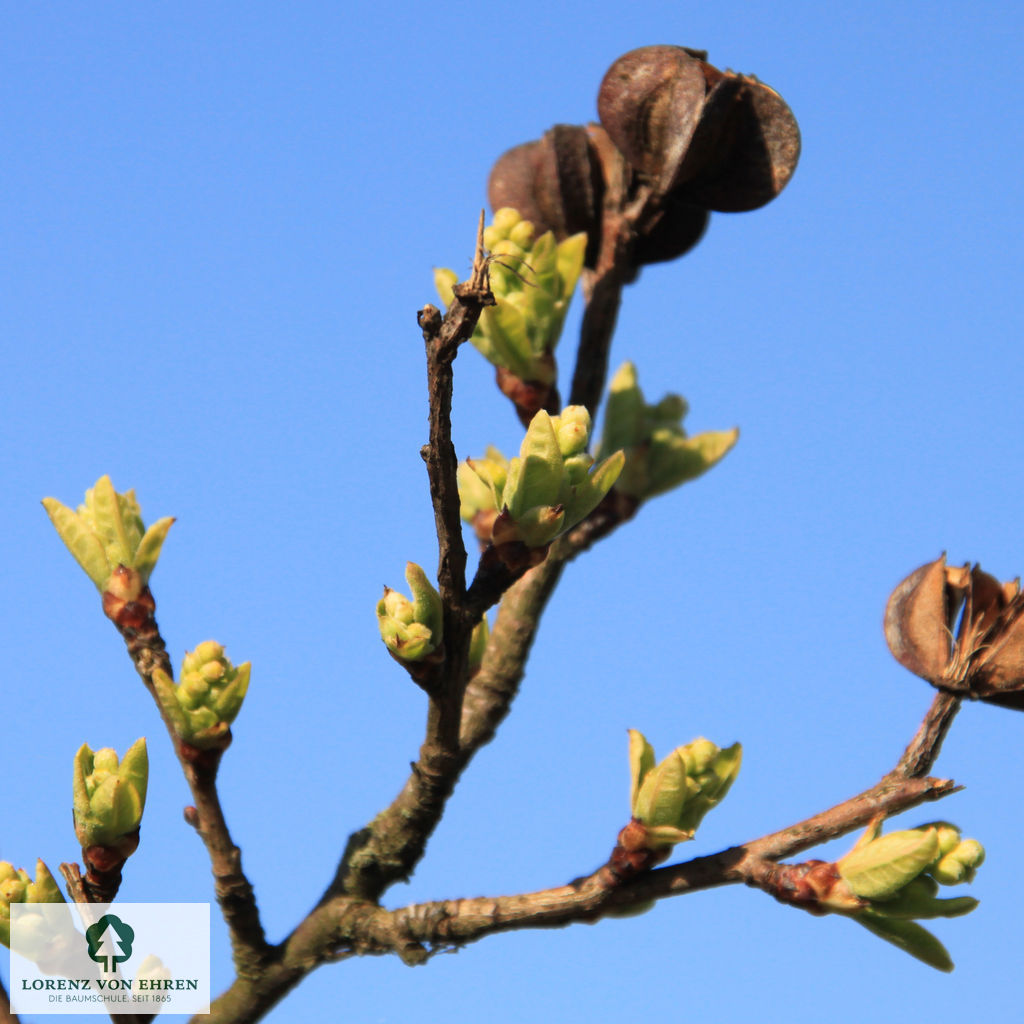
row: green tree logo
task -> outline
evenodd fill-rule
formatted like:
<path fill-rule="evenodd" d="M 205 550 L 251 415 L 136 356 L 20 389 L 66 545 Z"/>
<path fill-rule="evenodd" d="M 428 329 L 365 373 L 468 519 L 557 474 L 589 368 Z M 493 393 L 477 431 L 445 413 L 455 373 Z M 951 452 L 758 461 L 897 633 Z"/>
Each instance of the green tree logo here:
<path fill-rule="evenodd" d="M 117 965 L 128 960 L 132 954 L 132 945 L 135 935 L 134 930 L 115 915 L 107 913 L 85 931 L 89 958 L 101 966 L 102 973 L 113 973 Z"/>

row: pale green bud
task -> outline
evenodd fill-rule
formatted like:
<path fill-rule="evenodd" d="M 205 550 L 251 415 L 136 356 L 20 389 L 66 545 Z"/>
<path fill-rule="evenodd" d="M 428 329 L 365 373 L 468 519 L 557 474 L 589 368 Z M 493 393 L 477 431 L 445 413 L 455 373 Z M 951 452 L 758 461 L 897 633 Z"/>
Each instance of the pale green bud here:
<path fill-rule="evenodd" d="M 148 760 L 145 739 L 141 738 L 132 745 L 121 760 L 110 747 L 94 752 L 84 743 L 74 758 L 73 789 L 74 796 L 73 809 L 76 835 L 83 849 L 95 845 L 110 846 L 139 828 L 145 803 L 148 778 Z"/>
<path fill-rule="evenodd" d="M 851 916 L 874 933 L 935 968 L 945 971 L 952 970 L 953 965 L 948 953 L 938 940 L 914 920 L 961 916 L 975 909 L 978 901 L 970 897 L 938 899 L 939 883 L 950 884 L 967 880 L 984 855 L 980 845 L 973 840 L 961 841 L 959 830 L 945 821 L 880 835 L 880 817 L 868 829 L 853 849 L 835 864 L 842 879 L 853 893 L 871 903 L 865 908 L 854 909 Z"/>
<path fill-rule="evenodd" d="M 740 770 L 742 759 L 742 747 L 738 742 L 724 749 L 702 738 L 680 749 L 687 764 L 688 775 L 696 788 L 684 808 L 679 826 L 685 830 L 696 831 L 704 816 L 724 799 Z"/>
<path fill-rule="evenodd" d="M 31 879 L 27 872 L 22 869 L 15 869 L 9 862 L 0 862 L 0 942 L 5 946 L 10 947 L 10 904 L 15 903 L 39 904 L 44 903 L 64 903 L 65 899 L 47 866 L 41 859 L 37 859 L 35 881 Z"/>
<path fill-rule="evenodd" d="M 940 821 L 917 827 L 921 829 L 931 828 L 935 830 L 939 846 L 939 855 L 944 856 L 952 852 L 960 845 L 961 839 L 960 830 L 948 822 Z"/>
<path fill-rule="evenodd" d="M 918 830 L 913 829 L 889 833 L 853 850 L 837 862 L 839 872 L 855 894 L 866 899 L 884 899 L 894 896 L 896 892 L 931 866 L 937 858 L 939 849 L 937 832 L 933 829 Z"/>
<path fill-rule="evenodd" d="M 646 826 L 651 834 L 653 848 L 672 845 L 692 838 L 692 831 L 682 829 L 679 824 L 686 801 L 692 794 L 694 788 L 687 776 L 684 762 L 675 751 L 650 770 L 642 780 L 633 809 L 633 817 Z"/>
<path fill-rule="evenodd" d="M 191 652 L 187 652 L 182 662 L 178 686 L 162 669 L 156 669 L 152 676 L 157 698 L 180 739 L 194 747 L 208 749 L 224 745 L 231 725 L 241 708 L 250 681 L 251 665 L 248 661 L 236 667 L 226 658 L 223 647 L 215 641 L 203 641 Z"/>
<path fill-rule="evenodd" d="M 532 241 L 533 233 L 533 225 L 522 219 L 516 210 L 506 207 L 496 211 L 491 224 L 484 227 L 484 245 L 488 250 L 493 251 L 500 241 L 510 238 L 518 229 L 517 240 L 518 244 L 526 246 Z"/>
<path fill-rule="evenodd" d="M 412 593 L 412 600 L 386 587 L 384 595 L 377 605 L 378 626 L 383 640 L 390 651 L 397 657 L 406 661 L 420 661 L 435 651 L 443 641 L 443 605 L 439 594 L 427 578 L 422 568 L 408 561 L 405 575 Z"/>
<path fill-rule="evenodd" d="M 84 504 L 74 511 L 53 498 L 43 498 L 43 505 L 63 542 L 99 590 L 104 591 L 114 571 L 121 565 L 138 572 L 142 587 L 146 585 L 158 559 L 163 542 L 174 520 L 170 517 L 162 518 L 144 530 L 140 509 L 133 490 L 122 493 L 116 493 L 108 476 L 103 476 L 86 492 Z"/>
<path fill-rule="evenodd" d="M 707 432 L 689 438 L 681 423 L 688 410 L 687 402 L 678 395 L 668 395 L 655 405 L 647 405 L 638 384 L 635 367 L 627 361 L 615 374 L 610 385 L 601 446 L 601 452 L 622 449 L 626 455 L 625 464 L 617 486 L 619 491 L 640 500 L 648 499 L 698 477 L 720 461 L 737 442 L 738 430 Z"/>
<path fill-rule="evenodd" d="M 960 842 L 931 868 L 930 873 L 942 885 L 953 885 L 973 881 L 976 870 L 984 860 L 985 853 L 981 844 L 977 840 L 969 839 Z"/>
<path fill-rule="evenodd" d="M 591 427 L 591 417 L 585 406 L 568 406 L 560 415 L 552 417 L 552 426 L 555 432 L 559 449 L 563 457 L 576 456 L 585 451 L 589 439 Z"/>
<path fill-rule="evenodd" d="M 653 749 L 640 732 L 630 729 L 631 812 L 633 817 L 647 827 L 653 848 L 670 845 L 691 838 L 706 813 L 723 799 L 739 771 L 741 760 L 741 748 L 739 743 L 723 750 L 703 737 L 675 750 L 660 763 L 656 763 Z"/>
<path fill-rule="evenodd" d="M 550 231 L 535 239 L 533 226 L 511 208 L 497 210 L 491 224 L 484 228 L 484 243 L 493 257 L 489 266 L 491 290 L 496 300 L 495 306 L 485 308 L 472 338 L 473 343 L 488 360 L 525 381 L 554 382 L 554 370 L 550 358 L 557 344 L 572 295 L 581 272 L 586 244 L 586 234 L 574 235 L 558 244 Z M 457 277 L 451 270 L 434 270 L 435 285 L 442 300 L 450 306 Z"/>
<path fill-rule="evenodd" d="M 528 221 L 521 220 L 513 225 L 512 225 L 508 233 L 508 239 L 524 250 L 529 248 L 533 240 L 534 232 L 533 225 Z"/>
<path fill-rule="evenodd" d="M 534 416 L 527 430 L 518 456 L 507 461 L 492 447 L 484 460 L 469 460 L 460 467 L 458 475 L 462 516 L 469 521 L 480 511 L 507 512 L 493 534 L 494 542 L 520 541 L 532 548 L 542 548 L 586 517 L 614 485 L 623 464 L 623 455 L 617 452 L 596 466 L 585 450 L 589 435 L 590 416 L 584 407 L 570 406 L 555 418 L 542 410 Z"/>

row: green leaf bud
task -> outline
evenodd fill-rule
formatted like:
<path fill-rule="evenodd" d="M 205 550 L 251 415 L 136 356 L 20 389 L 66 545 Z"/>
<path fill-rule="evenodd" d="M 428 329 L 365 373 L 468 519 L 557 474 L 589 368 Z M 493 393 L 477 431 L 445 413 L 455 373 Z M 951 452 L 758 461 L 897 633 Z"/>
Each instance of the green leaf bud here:
<path fill-rule="evenodd" d="M 552 418 L 542 410 L 535 415 L 528 428 L 520 450 L 520 457 L 511 461 L 504 495 L 505 503 L 512 517 L 517 520 L 528 510 L 542 506 L 551 506 L 558 503 L 564 475 L 564 461 L 555 432 Z"/>
<path fill-rule="evenodd" d="M 678 395 L 668 395 L 655 405 L 648 405 L 638 385 L 635 367 L 627 361 L 614 375 L 610 387 L 600 451 L 624 450 L 625 463 L 618 485 L 619 491 L 639 500 L 646 500 L 698 477 L 720 461 L 737 442 L 738 430 L 706 432 L 689 438 L 681 423 L 688 410 L 687 402 Z"/>
<path fill-rule="evenodd" d="M 488 449 L 488 456 L 481 460 L 469 460 L 459 467 L 458 476 L 462 517 L 471 521 L 483 512 L 502 513 L 489 538 L 496 544 L 519 540 L 532 548 L 541 548 L 578 523 L 592 511 L 613 486 L 622 468 L 624 457 L 617 452 L 596 466 L 585 450 L 589 435 L 590 416 L 583 407 L 569 406 L 556 418 L 542 410 L 533 417 L 522 443 L 519 456 L 507 461 L 493 448 Z"/>
<path fill-rule="evenodd" d="M 176 687 L 171 677 L 160 669 L 155 670 L 152 678 L 158 700 L 180 739 L 192 746 L 201 749 L 224 747 L 230 728 L 242 705 L 250 682 L 251 664 L 247 662 L 235 667 L 225 655 L 223 646 L 213 640 L 201 642 L 193 651 L 185 653 L 180 670 L 180 682 Z"/>
<path fill-rule="evenodd" d="M 439 594 L 427 578 L 421 567 L 408 561 L 405 575 L 412 593 L 412 600 L 386 586 L 384 595 L 377 605 L 378 626 L 383 640 L 391 653 L 402 661 L 419 661 L 436 651 L 443 639 L 443 605 Z"/>
<path fill-rule="evenodd" d="M 102 476 L 85 495 L 85 502 L 74 512 L 54 498 L 43 498 L 43 504 L 61 539 L 99 590 L 105 590 L 114 572 L 120 565 L 136 571 L 141 586 L 145 587 L 156 564 L 164 541 L 174 519 L 166 516 L 144 529 L 140 508 L 133 490 L 122 493 L 115 492 L 109 476 Z"/>
<path fill-rule="evenodd" d="M 64 903 L 65 899 L 47 866 L 41 859 L 37 859 L 34 882 L 24 869 L 16 869 L 8 862 L 0 862 L 0 943 L 10 948 L 10 907 L 12 903 L 42 904 L 47 903 Z"/>
<path fill-rule="evenodd" d="M 951 970 L 953 965 L 946 950 L 931 933 L 914 923 L 915 919 L 929 919 L 960 916 L 974 910 L 979 901 L 969 897 L 938 899 L 939 883 L 950 884 L 967 880 L 984 856 L 981 846 L 974 840 L 961 841 L 958 829 L 945 821 L 880 835 L 881 817 L 871 825 L 852 850 L 836 863 L 842 885 L 868 903 L 847 913 L 871 931 L 933 967 L 945 971 Z"/>
<path fill-rule="evenodd" d="M 954 851 L 959 845 L 961 841 L 961 833 L 957 827 L 947 822 L 939 821 L 917 827 L 922 830 L 931 828 L 935 830 L 939 848 L 939 856 L 944 856 Z"/>
<path fill-rule="evenodd" d="M 497 448 L 489 446 L 483 459 L 468 459 L 458 467 L 457 474 L 461 505 L 460 513 L 465 521 L 471 521 L 480 511 L 499 511 L 504 505 L 503 499 L 510 463 Z"/>
<path fill-rule="evenodd" d="M 581 272 L 586 244 L 586 234 L 574 235 L 557 244 L 551 231 L 535 238 L 532 224 L 511 208 L 501 208 L 484 231 L 484 244 L 491 251 L 490 282 L 496 305 L 484 309 L 471 341 L 489 361 L 524 381 L 554 382 L 554 368 L 550 357 L 557 344 L 572 295 Z M 449 269 L 434 271 L 435 286 L 446 305 L 451 305 L 457 276 Z"/>
<path fill-rule="evenodd" d="M 836 863 L 840 874 L 855 894 L 866 899 L 885 899 L 895 895 L 897 891 L 930 867 L 937 859 L 939 847 L 937 834 L 934 829 L 913 829 L 889 833 L 847 854 Z"/>
<path fill-rule="evenodd" d="M 977 840 L 969 839 L 958 843 L 956 847 L 939 859 L 930 870 L 931 875 L 942 885 L 953 885 L 973 881 L 976 870 L 983 862 L 985 854 L 982 846 Z"/>
<path fill-rule="evenodd" d="M 559 449 L 564 457 L 576 456 L 585 451 L 589 439 L 591 427 L 591 417 L 585 406 L 569 406 L 560 415 L 552 417 L 552 426 L 555 432 Z"/>
<path fill-rule="evenodd" d="M 630 761 L 632 817 L 648 828 L 650 849 L 670 845 L 691 838 L 706 813 L 723 799 L 739 771 L 741 760 L 741 747 L 737 743 L 723 750 L 703 737 L 678 748 L 657 765 L 653 749 L 639 731 L 630 730 L 629 757 Z"/>
<path fill-rule="evenodd" d="M 723 800 L 738 775 L 742 760 L 742 748 L 739 742 L 723 749 L 703 738 L 681 749 L 682 755 L 687 762 L 688 775 L 696 787 L 685 807 L 679 823 L 684 830 L 696 831 L 705 815 Z"/>
<path fill-rule="evenodd" d="M 94 752 L 84 743 L 75 756 L 73 779 L 75 832 L 83 849 L 96 845 L 112 846 L 139 828 L 144 807 L 148 780 L 148 760 L 145 739 L 141 738 L 132 745 L 121 760 L 110 747 Z"/>

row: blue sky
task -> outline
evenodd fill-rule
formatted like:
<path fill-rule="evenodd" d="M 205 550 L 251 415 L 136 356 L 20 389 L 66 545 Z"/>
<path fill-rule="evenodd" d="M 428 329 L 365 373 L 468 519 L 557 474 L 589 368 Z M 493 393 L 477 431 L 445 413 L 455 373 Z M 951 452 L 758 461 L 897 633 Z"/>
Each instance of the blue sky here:
<path fill-rule="evenodd" d="M 3 208 L 0 540 L 7 733 L 0 754 L 7 791 L 0 857 L 22 864 L 77 859 L 69 812 L 73 751 L 150 737 L 152 781 L 140 849 L 126 870 L 123 899 L 210 900 L 206 854 L 180 817 L 188 795 L 159 722 L 88 582 L 63 550 L 38 503 L 47 494 L 73 505 L 101 473 L 137 492 L 147 517 L 178 516 L 153 581 L 162 631 L 175 657 L 211 636 L 253 667 L 252 686 L 222 770 L 222 795 L 271 939 L 281 939 L 321 894 L 347 837 L 395 794 L 420 743 L 425 700 L 382 649 L 372 611 L 383 584 L 400 585 L 407 558 L 431 567 L 436 556 L 420 446 L 426 439 L 425 369 L 415 311 L 433 297 L 432 266 L 467 270 L 488 169 L 501 152 L 557 123 L 593 120 L 601 75 L 620 53 L 651 42 L 706 47 L 714 64 L 756 74 L 790 102 L 804 132 L 802 161 L 786 193 L 763 211 L 714 217 L 705 240 L 683 260 L 647 269 L 625 298 L 611 363 L 633 359 L 647 394 L 685 393 L 693 431 L 741 426 L 740 444 L 710 476 L 659 500 L 571 568 L 552 604 L 512 718 L 467 774 L 413 881 L 388 893 L 388 903 L 546 888 L 591 870 L 606 857 L 627 814 L 626 728 L 643 729 L 659 751 L 701 735 L 746 749 L 740 781 L 680 857 L 713 851 L 792 823 L 870 785 L 894 763 L 932 695 L 889 656 L 879 627 L 886 597 L 902 576 L 944 551 L 1010 579 L 1024 569 L 1021 535 L 1021 125 L 1016 103 L 1022 16 L 1006 3 L 610 3 L 405 5 L 384 0 L 359 11 L 340 4 L 11 5 L 2 39 Z M 971 891 L 983 901 L 973 916 L 936 925 L 958 968 L 942 977 L 842 919 L 817 920 L 740 888 L 667 901 L 639 919 L 492 938 L 416 971 L 376 958 L 319 970 L 269 1020 L 301 1020 L 323 1009 L 356 1024 L 445 1015 L 452 1022 L 633 1018 L 858 1022 L 867 1014 L 1009 1019 L 1024 915 L 1018 782 L 1022 716 L 977 704 L 963 709 L 935 770 L 967 788 L 899 824 L 945 816 L 984 842 L 990 855 Z M 483 360 L 469 348 L 456 361 L 455 440 L 461 456 L 519 446 L 520 430 Z M 223 934 L 215 931 L 215 990 L 229 979 Z M 577 306 L 559 352 L 570 366 Z"/>

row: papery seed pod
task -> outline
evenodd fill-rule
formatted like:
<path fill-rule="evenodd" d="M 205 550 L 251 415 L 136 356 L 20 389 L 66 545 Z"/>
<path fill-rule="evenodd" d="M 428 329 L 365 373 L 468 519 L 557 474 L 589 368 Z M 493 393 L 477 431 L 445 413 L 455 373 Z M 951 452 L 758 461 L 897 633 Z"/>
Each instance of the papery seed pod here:
<path fill-rule="evenodd" d="M 903 666 L 942 689 L 1013 709 L 1024 710 L 1024 598 L 1017 581 L 1002 583 L 976 566 L 948 567 L 943 557 L 916 570 L 895 589 L 887 604 L 884 626 L 889 649 Z"/>
<path fill-rule="evenodd" d="M 653 182 L 659 194 L 666 194 L 676 181 L 701 115 L 707 90 L 707 82 L 701 62 L 680 46 L 661 45 L 644 47 L 629 52 L 614 62 L 603 78 L 598 95 L 598 109 L 601 122 L 611 138 L 630 164 Z"/>
<path fill-rule="evenodd" d="M 604 187 L 600 159 L 584 126 L 561 124 L 549 129 L 540 140 L 522 144 L 505 152 L 493 166 L 488 183 L 488 198 L 493 210 L 510 207 L 518 211 L 524 220 L 532 221 L 537 237 L 550 229 L 559 241 L 583 231 L 589 236 L 585 264 L 593 267 L 600 245 L 601 208 Z"/>
<path fill-rule="evenodd" d="M 603 184 L 600 167 L 586 128 L 582 126 L 560 124 L 549 129 L 542 138 L 539 151 L 535 188 L 536 201 L 541 210 L 544 222 L 550 224 L 556 238 L 560 240 L 580 232 L 586 232 L 588 239 L 585 263 L 593 266 L 599 247 Z"/>
<path fill-rule="evenodd" d="M 696 205 L 723 212 L 743 212 L 762 207 L 780 193 L 793 175 L 799 158 L 801 145 L 799 129 L 792 111 L 779 94 L 754 78 L 727 72 L 723 74 L 705 64 L 710 79 L 720 75 L 707 97 L 698 126 L 690 142 L 689 151 L 677 177 L 682 195 Z"/>
<path fill-rule="evenodd" d="M 946 585 L 947 575 L 944 555 L 933 562 L 919 568 L 899 584 L 890 597 L 886 607 L 884 622 L 885 635 L 892 654 L 909 671 L 933 682 L 940 680 L 950 657 L 950 611 Z"/>
<path fill-rule="evenodd" d="M 532 222 L 538 235 L 553 229 L 553 225 L 546 223 L 536 197 L 535 182 L 540 155 L 540 142 L 535 140 L 518 145 L 508 150 L 500 156 L 493 166 L 488 180 L 488 197 L 493 211 L 509 206 L 518 211 L 523 219 Z"/>
<path fill-rule="evenodd" d="M 664 198 L 662 216 L 649 231 L 638 235 L 633 253 L 635 263 L 639 266 L 676 259 L 690 250 L 701 240 L 708 225 L 710 215 L 708 211 L 692 204 L 671 193 Z"/>
<path fill-rule="evenodd" d="M 1024 602 L 1019 594 L 1011 606 L 1003 627 L 995 635 L 978 663 L 972 682 L 972 689 L 986 702 L 1018 710 L 1024 710 Z"/>

